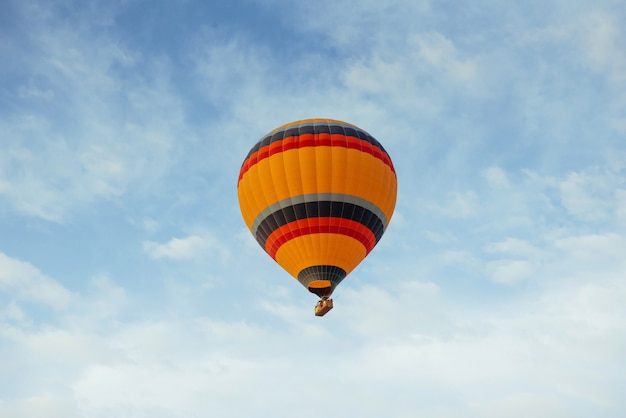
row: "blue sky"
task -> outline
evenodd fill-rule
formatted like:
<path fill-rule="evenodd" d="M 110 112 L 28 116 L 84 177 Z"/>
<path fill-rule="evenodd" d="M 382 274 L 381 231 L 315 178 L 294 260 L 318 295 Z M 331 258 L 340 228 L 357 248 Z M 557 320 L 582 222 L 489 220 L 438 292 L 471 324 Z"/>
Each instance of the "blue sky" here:
<path fill-rule="evenodd" d="M 312 417 L 327 409 L 338 417 L 622 417 L 626 411 L 622 388 L 626 386 L 626 106 L 626 12 L 621 1 L 489 1 L 355 0 L 111 1 L 4 1 L 0 10 L 0 417 Z M 250 147 L 264 134 L 283 123 L 310 117 L 336 118 L 355 124 L 379 139 L 393 159 L 400 183 L 396 212 L 381 243 L 335 292 L 335 309 L 322 319 L 312 316 L 316 299 L 272 262 L 251 237 L 239 213 L 235 186 L 240 166 Z"/>

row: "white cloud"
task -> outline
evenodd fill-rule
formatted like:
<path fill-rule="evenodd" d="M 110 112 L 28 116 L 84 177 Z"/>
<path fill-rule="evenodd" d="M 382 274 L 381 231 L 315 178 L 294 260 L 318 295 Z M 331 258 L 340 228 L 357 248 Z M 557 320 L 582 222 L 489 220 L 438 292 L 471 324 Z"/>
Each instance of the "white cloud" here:
<path fill-rule="evenodd" d="M 149 233 L 153 233 L 157 231 L 159 228 L 159 222 L 151 218 L 146 218 L 142 221 L 141 225 L 143 229 Z"/>
<path fill-rule="evenodd" d="M 128 296 L 126 290 L 121 286 L 113 281 L 109 275 L 105 274 L 96 274 L 89 282 L 90 286 L 88 294 L 84 295 L 81 301 L 85 305 L 84 309 L 89 312 L 88 317 L 89 320 L 111 318 L 119 314 L 128 304 Z"/>
<path fill-rule="evenodd" d="M 310 309 L 295 305 L 287 298 L 276 303 L 289 309 L 269 324 L 262 314 L 246 320 L 220 321 L 206 317 L 137 319 L 93 332 L 88 324 L 72 329 L 32 330 L 12 333 L 10 339 L 20 353 L 11 354 L 18 365 L 27 358 L 40 359 L 29 366 L 41 369 L 39 381 L 20 374 L 17 382 L 29 381 L 28 397 L 3 402 L 0 411 L 17 411 L 18 415 L 37 410 L 29 403 L 47 390 L 51 378 L 59 389 L 48 393 L 46 402 L 57 406 L 42 417 L 65 411 L 66 416 L 186 416 L 211 413 L 223 416 L 315 416 L 320 411 L 300 406 L 312 398 L 322 398 L 338 413 L 358 412 L 360 416 L 399 416 L 445 410 L 450 417 L 490 411 L 494 414 L 509 405 L 518 406 L 519 417 L 543 407 L 569 417 L 584 416 L 590 411 L 615 411 L 624 405 L 618 388 L 623 380 L 623 351 L 626 347 L 623 299 L 626 289 L 615 276 L 592 284 L 553 289 L 537 300 L 471 309 L 446 301 L 437 284 L 410 282 L 392 284 L 387 288 L 343 288 L 335 309 L 322 319 L 314 317 Z M 581 412 L 572 407 L 572 398 L 587 405 Z M 49 361 L 55 368 L 41 367 Z M 354 396 L 346 396 L 346 386 Z"/>
<path fill-rule="evenodd" d="M 61 398 L 50 395 L 43 395 L 25 398 L 17 401 L 0 401 L 0 415 L 7 418 L 29 417 L 62 418 L 72 418 L 77 416 L 77 409 L 75 404 L 71 398 Z"/>
<path fill-rule="evenodd" d="M 208 247 L 208 243 L 204 238 L 197 236 L 191 236 L 184 238 L 172 238 L 169 242 L 162 244 L 152 241 L 147 241 L 143 243 L 143 249 L 149 256 L 156 259 L 163 258 L 168 258 L 178 260 L 195 258 L 201 253 L 206 251 Z"/>
<path fill-rule="evenodd" d="M 626 253 L 626 239 L 619 234 L 610 232 L 610 233 L 570 236 L 557 239 L 554 244 L 556 248 L 563 251 L 570 257 L 575 260 L 586 261 L 596 263 L 603 263 L 609 261 L 613 262 L 623 260 Z"/>
<path fill-rule="evenodd" d="M 615 192 L 617 201 L 616 208 L 616 216 L 619 223 L 626 226 L 626 189 L 620 189 Z"/>
<path fill-rule="evenodd" d="M 567 403 L 560 400 L 557 396 L 547 393 L 539 393 L 522 392 L 500 398 L 495 397 L 484 402 L 477 402 L 468 408 L 479 416 L 487 418 L 495 418 L 505 416 L 513 418 L 522 418 L 532 415 L 539 416 L 545 414 L 555 418 L 566 418 L 574 416 L 574 408 Z"/>
<path fill-rule="evenodd" d="M 24 311 L 14 302 L 10 302 L 7 306 L 0 310 L 0 321 L 14 322 L 12 321 L 20 322 L 24 321 L 26 318 Z"/>
<path fill-rule="evenodd" d="M 580 31 L 581 49 L 587 57 L 591 67 L 597 70 L 608 72 L 612 79 L 619 82 L 626 82 L 626 54 L 623 48 L 623 42 L 626 37 L 623 29 L 616 20 L 616 16 L 607 13 L 597 12 L 584 15 L 580 23 Z"/>
<path fill-rule="evenodd" d="M 292 26 L 299 31 L 312 32 L 313 36 L 319 36 L 340 48 L 350 49 L 355 46 L 378 45 L 389 40 L 395 40 L 396 33 L 404 33 L 420 26 L 421 16 L 429 16 L 430 8 L 430 1 L 388 1 L 363 0 L 357 5 L 347 0 L 323 0 L 314 4 L 308 3 L 297 3 L 281 0 L 259 1 L 265 7 L 271 7 L 271 10 L 283 16 L 286 25 Z M 296 16 L 317 16 L 322 9 L 324 13 L 324 19 L 307 19 L 298 23 L 291 17 Z M 393 26 L 395 30 L 390 30 L 389 26 Z"/>
<path fill-rule="evenodd" d="M 51 89 L 47 89 L 43 90 L 34 85 L 32 81 L 25 85 L 21 85 L 18 89 L 18 93 L 21 98 L 26 98 L 39 100 L 44 101 L 49 101 L 54 99 L 54 93 Z"/>
<path fill-rule="evenodd" d="M 606 216 L 606 211 L 605 200 L 595 197 L 606 185 L 600 176 L 593 176 L 583 173 L 570 173 L 565 180 L 561 181 L 559 185 L 563 203 L 567 209 L 572 215 L 588 220 L 602 218 Z"/>
<path fill-rule="evenodd" d="M 524 240 L 515 238 L 508 238 L 499 242 L 489 244 L 484 248 L 487 253 L 505 256 L 503 258 L 491 260 L 486 263 L 485 268 L 486 273 L 489 278 L 496 283 L 512 285 L 532 277 L 545 256 L 544 251 Z"/>
<path fill-rule="evenodd" d="M 144 250 L 151 258 L 158 259 L 187 260 L 201 258 L 210 258 L 215 257 L 215 253 L 225 261 L 229 256 L 229 251 L 213 237 L 208 235 L 192 235 L 182 238 L 173 238 L 165 243 L 160 243 L 153 241 L 144 241 L 142 245 Z"/>
<path fill-rule="evenodd" d="M 465 192 L 448 192 L 446 195 L 446 201 L 442 203 L 428 202 L 426 206 L 432 211 L 447 217 L 461 219 L 466 219 L 476 215 L 480 207 L 479 198 L 477 194 L 474 191 L 470 190 Z"/>
<path fill-rule="evenodd" d="M 530 277 L 534 270 L 533 265 L 529 261 L 516 259 L 502 259 L 487 262 L 486 269 L 487 274 L 493 282 L 510 285 L 515 284 Z"/>
<path fill-rule="evenodd" d="M 505 171 L 501 168 L 496 166 L 492 166 L 482 171 L 483 176 L 489 185 L 491 187 L 495 189 L 509 189 L 511 185 L 507 175 Z"/>
<path fill-rule="evenodd" d="M 478 63 L 458 49 L 452 40 L 437 32 L 408 33 L 403 39 L 386 40 L 380 44 L 372 44 L 354 59 L 348 60 L 339 70 L 341 85 L 336 95 L 336 101 L 342 103 L 348 98 L 352 98 L 353 105 L 359 105 L 352 112 L 355 118 L 360 118 L 372 125 L 381 127 L 380 132 L 385 134 L 391 139 L 395 138 L 402 147 L 415 142 L 421 142 L 414 135 L 446 112 L 450 104 L 446 100 L 446 92 L 452 92 L 462 98 L 480 93 L 481 78 Z M 389 123 L 399 114 L 411 115 L 412 124 Z M 464 122 L 457 119 L 455 124 Z"/>
<path fill-rule="evenodd" d="M 531 256 L 536 256 L 542 251 L 525 240 L 514 238 L 506 238 L 505 240 L 487 245 L 486 250 L 487 252 L 496 253 L 501 253 L 514 255 Z"/>
<path fill-rule="evenodd" d="M 164 173 L 176 157 L 174 148 L 182 136 L 188 139 L 192 136 L 184 133 L 180 98 L 172 91 L 168 72 L 155 61 L 138 78 L 126 79 L 118 74 L 120 68 L 135 69 L 144 64 L 139 57 L 116 39 L 94 36 L 85 25 L 54 18 L 53 5 L 22 5 L 15 9 L 29 17 L 19 16 L 31 23 L 27 38 L 19 41 L 41 45 L 37 48 L 22 48 L 17 59 L 24 62 L 24 70 L 15 76 L 14 106 L 0 122 L 4 152 L 0 156 L 0 193 L 18 212 L 56 222 L 64 222 L 72 209 L 99 199 L 112 199 L 124 194 L 131 188 L 145 186 Z M 104 15 L 95 11 L 93 16 L 85 17 L 87 21 Z M 35 102 L 47 101 L 46 107 Z"/>
<path fill-rule="evenodd" d="M 418 48 L 418 54 L 425 64 L 432 67 L 432 71 L 438 71 L 448 75 L 451 80 L 461 85 L 474 85 L 477 81 L 478 72 L 477 65 L 469 59 L 461 57 L 461 53 L 457 49 L 451 41 L 439 33 L 430 33 L 428 34 L 415 36 L 411 38 L 411 43 L 415 43 Z"/>
<path fill-rule="evenodd" d="M 73 296 L 71 292 L 53 280 L 43 274 L 35 267 L 28 263 L 11 258 L 5 254 L 0 252 L 0 290 L 8 293 L 19 300 L 23 300 L 38 303 L 56 310 L 63 310 L 67 308 L 72 300 Z"/>

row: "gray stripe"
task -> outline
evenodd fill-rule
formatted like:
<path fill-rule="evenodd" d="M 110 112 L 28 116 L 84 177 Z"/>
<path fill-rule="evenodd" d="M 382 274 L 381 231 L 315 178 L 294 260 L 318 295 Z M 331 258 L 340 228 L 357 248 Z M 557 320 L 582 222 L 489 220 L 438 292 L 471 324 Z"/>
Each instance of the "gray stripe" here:
<path fill-rule="evenodd" d="M 350 203 L 364 208 L 375 214 L 381 221 L 385 230 L 387 226 L 387 219 L 383 211 L 371 202 L 356 196 L 352 195 L 336 193 L 314 193 L 290 197 L 275 203 L 265 208 L 255 219 L 252 225 L 252 234 L 256 237 L 259 226 L 268 216 L 280 209 L 284 209 L 297 204 L 320 201 L 329 201 Z"/>

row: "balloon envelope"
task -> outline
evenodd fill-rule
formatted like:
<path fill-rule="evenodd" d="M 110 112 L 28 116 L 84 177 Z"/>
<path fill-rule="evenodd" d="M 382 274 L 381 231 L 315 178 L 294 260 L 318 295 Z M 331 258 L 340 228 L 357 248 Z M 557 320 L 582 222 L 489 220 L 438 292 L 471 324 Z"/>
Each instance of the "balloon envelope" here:
<path fill-rule="evenodd" d="M 368 133 L 353 125 L 332 119 L 307 119 L 286 124 L 268 133 L 254 145 L 243 162 L 238 179 L 238 197 L 244 221 L 262 248 L 281 266 L 309 290 L 321 297 L 328 297 L 339 283 L 365 258 L 381 238 L 392 216 L 396 202 L 397 180 L 392 161 L 382 145 Z"/>

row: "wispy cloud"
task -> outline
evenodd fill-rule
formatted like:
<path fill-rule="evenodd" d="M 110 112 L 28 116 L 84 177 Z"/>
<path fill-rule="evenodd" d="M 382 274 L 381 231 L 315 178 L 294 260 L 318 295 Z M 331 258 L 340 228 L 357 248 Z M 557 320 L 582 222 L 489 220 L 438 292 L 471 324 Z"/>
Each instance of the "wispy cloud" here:
<path fill-rule="evenodd" d="M 22 300 L 38 303 L 58 311 L 66 309 L 69 305 L 72 299 L 72 293 L 67 289 L 45 275 L 35 267 L 29 263 L 14 259 L 0 252 L 0 290 L 15 295 Z"/>
<path fill-rule="evenodd" d="M 218 256 L 225 262 L 230 256 L 229 250 L 214 237 L 209 235 L 191 235 L 183 238 L 177 238 L 175 237 L 164 243 L 160 243 L 153 241 L 143 241 L 142 246 L 147 255 L 155 259 L 187 260 L 198 259 L 212 259 Z"/>
<path fill-rule="evenodd" d="M 591 3 L 550 1 L 526 7 L 486 1 L 456 5 L 427 1 L 272 1 L 236 3 L 194 2 L 143 9 L 139 4 L 95 2 L 75 8 L 71 3 L 13 2 L 7 10 L 13 23 L 0 27 L 0 76 L 0 200 L 0 354 L 7 395 L 0 404 L 0 416 L 234 416 L 311 417 L 320 415 L 310 399 L 321 399 L 338 416 L 617 416 L 623 409 L 625 326 L 626 184 L 624 178 L 624 30 L 618 23 L 625 13 L 610 0 Z M 334 117 L 358 124 L 382 141 L 394 161 L 399 181 L 398 210 L 379 245 L 335 292 L 336 308 L 322 320 L 311 315 L 315 298 L 267 257 L 244 226 L 237 209 L 236 175 L 249 147 L 267 131 L 287 121 L 310 116 Z"/>
<path fill-rule="evenodd" d="M 46 378 L 63 379 L 66 385 L 42 398 L 28 398 L 1 404 L 1 412 L 32 413 L 45 404 L 74 416 L 108 413 L 124 414 L 132 410 L 150 411 L 157 416 L 212 412 L 227 416 L 247 413 L 314 416 L 316 411 L 302 411 L 301 406 L 312 392 L 303 393 L 300 388 L 320 373 L 315 358 L 324 358 L 324 367 L 334 369 L 336 378 L 317 388 L 315 379 L 310 389 L 317 395 L 324 394 L 337 410 L 349 409 L 372 415 L 384 412 L 429 411 L 443 407 L 434 394 L 455 396 L 456 404 L 444 406 L 452 416 L 515 404 L 526 414 L 547 406 L 568 416 L 575 415 L 571 399 L 593 410 L 620 408 L 616 386 L 620 378 L 614 371 L 625 368 L 620 356 L 625 347 L 622 300 L 625 296 L 618 270 L 594 283 L 560 286 L 546 292 L 540 300 L 470 308 L 448 300 L 436 284 L 414 281 L 390 284 L 387 288 L 367 286 L 345 288 L 334 312 L 323 325 L 307 310 L 306 315 L 287 298 L 278 298 L 272 305 L 283 308 L 284 314 L 270 310 L 244 322 L 236 320 L 221 321 L 204 316 L 139 319 L 104 328 L 98 326 L 101 317 L 89 316 L 88 322 L 70 322 L 52 327 L 23 330 L 4 326 L 2 334 L 12 345 L 3 349 L 22 369 L 40 367 L 53 359 L 55 368 L 43 367 L 44 374 L 21 374 L 17 383 L 36 388 L 46 388 Z M 96 306 L 119 299 L 121 289 L 94 294 Z M 369 395 L 358 400 L 338 394 L 342 386 Z M 94 279 L 100 288 L 116 289 L 107 277 Z M 495 247 L 508 251 L 508 247 L 528 249 L 526 245 L 509 242 Z M 69 403 L 66 392 L 70 387 L 79 404 Z M 253 394 L 249 404 L 236 401 L 244 394 Z M 396 402 L 391 406 L 383 401 L 394 393 Z M 424 386 L 425 393 L 409 389 Z M 284 404 L 285 396 L 293 401 Z"/>
<path fill-rule="evenodd" d="M 507 175 L 505 171 L 501 168 L 496 166 L 492 166 L 482 171 L 483 176 L 491 188 L 492 187 L 498 189 L 507 189 L 511 186 Z"/>
<path fill-rule="evenodd" d="M 163 258 L 168 258 L 176 260 L 194 258 L 198 256 L 202 253 L 208 250 L 210 242 L 204 238 L 197 236 L 191 236 L 183 238 L 173 238 L 169 241 L 163 244 L 151 241 L 147 241 L 143 243 L 143 248 L 149 256 L 156 259 Z"/>
<path fill-rule="evenodd" d="M 170 90 L 167 75 L 159 72 L 160 68 L 157 62 L 149 72 L 133 79 L 120 76 L 120 72 L 135 70 L 142 64 L 141 58 L 111 38 L 95 36 L 84 25 L 75 26 L 73 22 L 52 18 L 50 11 L 32 14 L 33 25 L 28 40 L 39 47 L 22 49 L 18 58 L 33 65 L 24 66 L 26 72 L 16 75 L 15 85 L 6 91 L 14 100 L 14 105 L 0 124 L 5 151 L 0 158 L 0 177 L 3 186 L 0 191 L 5 199 L 19 211 L 25 214 L 59 222 L 64 221 L 69 209 L 95 200 L 115 198 L 127 192 L 130 186 L 139 182 L 148 182 L 164 173 L 173 158 L 174 140 L 182 133 L 180 101 Z M 29 12 L 17 7 L 24 14 Z"/>

